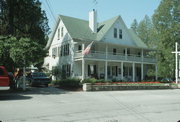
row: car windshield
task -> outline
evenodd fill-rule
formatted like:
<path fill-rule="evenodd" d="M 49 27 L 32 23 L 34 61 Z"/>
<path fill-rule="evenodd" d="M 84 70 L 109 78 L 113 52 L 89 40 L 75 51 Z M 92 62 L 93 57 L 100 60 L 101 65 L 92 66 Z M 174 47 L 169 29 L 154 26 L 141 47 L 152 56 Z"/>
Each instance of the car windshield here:
<path fill-rule="evenodd" d="M 35 77 L 46 77 L 46 74 L 44 73 L 33 73 L 32 76 Z"/>

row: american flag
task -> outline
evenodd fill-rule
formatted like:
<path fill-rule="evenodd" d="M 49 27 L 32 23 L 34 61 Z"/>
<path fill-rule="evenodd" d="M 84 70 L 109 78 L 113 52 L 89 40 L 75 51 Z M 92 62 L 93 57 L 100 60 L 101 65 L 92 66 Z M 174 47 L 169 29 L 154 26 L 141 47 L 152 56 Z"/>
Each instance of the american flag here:
<path fill-rule="evenodd" d="M 91 48 L 94 41 L 92 41 L 86 48 L 83 52 L 84 55 L 86 55 L 90 53 Z"/>

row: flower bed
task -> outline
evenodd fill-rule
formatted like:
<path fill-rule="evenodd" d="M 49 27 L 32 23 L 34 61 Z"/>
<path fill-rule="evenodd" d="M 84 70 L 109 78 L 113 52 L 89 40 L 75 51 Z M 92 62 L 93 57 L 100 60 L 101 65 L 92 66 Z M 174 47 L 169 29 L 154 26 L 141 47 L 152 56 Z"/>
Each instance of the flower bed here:
<path fill-rule="evenodd" d="M 163 84 L 159 82 L 98 82 L 100 83 L 96 82 L 98 83 L 93 83 L 91 84 L 98 85 L 105 85 L 110 84 L 123 85 L 123 84 L 128 85 L 149 85 L 152 84 L 150 85 L 157 84 L 155 85 L 159 84 Z"/>

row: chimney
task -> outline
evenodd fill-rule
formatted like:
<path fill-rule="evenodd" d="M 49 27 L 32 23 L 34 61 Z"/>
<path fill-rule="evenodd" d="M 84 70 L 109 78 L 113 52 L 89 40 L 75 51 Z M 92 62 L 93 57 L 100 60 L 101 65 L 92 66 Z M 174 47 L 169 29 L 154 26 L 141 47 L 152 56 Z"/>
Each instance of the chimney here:
<path fill-rule="evenodd" d="M 97 33 L 97 10 L 96 12 L 94 8 L 93 11 L 89 12 L 89 26 L 93 33 Z"/>

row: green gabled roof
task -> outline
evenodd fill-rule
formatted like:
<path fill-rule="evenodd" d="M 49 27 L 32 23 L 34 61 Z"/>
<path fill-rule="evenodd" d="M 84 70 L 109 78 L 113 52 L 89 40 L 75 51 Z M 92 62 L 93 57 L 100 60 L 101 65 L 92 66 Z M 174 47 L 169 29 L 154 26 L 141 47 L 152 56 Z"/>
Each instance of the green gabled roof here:
<path fill-rule="evenodd" d="M 100 23 L 98 23 L 98 26 L 97 33 L 93 33 L 91 29 L 89 27 L 89 21 L 84 20 L 72 17 L 64 16 L 65 15 L 60 15 L 60 19 L 58 21 L 54 31 L 51 38 L 50 39 L 47 44 L 45 49 L 48 49 L 50 46 L 54 37 L 55 33 L 56 30 L 61 19 L 64 24 L 70 36 L 75 40 L 92 41 L 99 41 L 103 40 L 103 38 L 108 32 L 113 25 L 118 19 L 125 25 L 121 17 L 119 16 L 117 16 L 113 18 Z M 135 34 L 133 30 L 129 29 L 127 29 L 127 34 L 128 32 L 131 39 L 131 40 L 117 42 L 119 43 L 116 43 L 121 45 L 133 47 L 139 48 L 143 48 L 147 49 L 148 48 L 146 44 Z"/>
<path fill-rule="evenodd" d="M 96 40 L 96 35 L 97 35 L 96 33 L 92 33 L 91 29 L 89 27 L 89 22 L 85 20 L 80 19 L 66 16 L 60 15 L 60 18 L 63 22 L 65 26 L 68 31 L 68 32 L 72 38 L 80 39 L 89 40 Z"/>
<path fill-rule="evenodd" d="M 140 48 L 148 48 L 146 44 L 138 37 L 132 29 L 128 29 L 129 33 L 133 40 L 136 46 Z"/>
<path fill-rule="evenodd" d="M 112 26 L 115 22 L 120 16 L 117 16 L 113 18 L 106 21 L 102 22 L 98 24 L 98 29 L 100 29 L 98 32 L 97 36 L 97 40 L 101 40 Z"/>
<path fill-rule="evenodd" d="M 89 40 L 93 40 L 100 41 L 104 36 L 110 28 L 118 18 L 119 16 L 113 18 L 103 22 L 99 23 L 98 24 L 98 31 L 97 33 L 93 33 L 91 29 L 89 27 L 89 22 L 85 20 L 80 19 L 66 16 L 60 15 L 60 18 L 63 22 L 68 31 L 72 38 L 78 39 Z"/>

